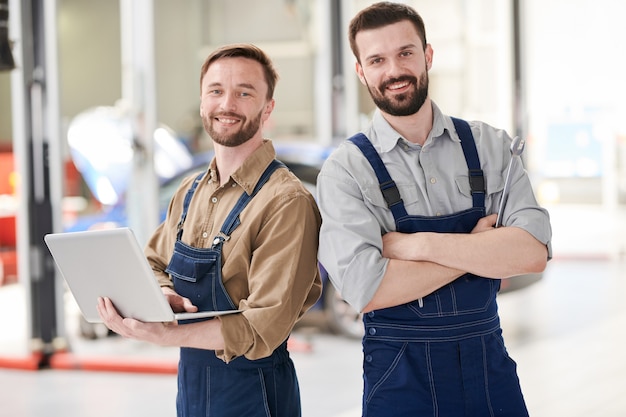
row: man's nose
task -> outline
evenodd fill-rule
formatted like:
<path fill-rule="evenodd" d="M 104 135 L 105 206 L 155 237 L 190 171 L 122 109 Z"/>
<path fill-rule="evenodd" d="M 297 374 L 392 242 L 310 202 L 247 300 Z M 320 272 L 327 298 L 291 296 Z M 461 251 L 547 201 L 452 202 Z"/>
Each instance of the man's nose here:
<path fill-rule="evenodd" d="M 225 111 L 234 111 L 236 108 L 236 98 L 234 94 L 226 93 L 228 94 L 224 94 L 220 103 L 220 107 Z"/>
<path fill-rule="evenodd" d="M 404 74 L 404 68 L 400 62 L 396 59 L 390 59 L 386 62 L 388 62 L 387 69 L 387 75 L 390 77 L 396 77 Z"/>

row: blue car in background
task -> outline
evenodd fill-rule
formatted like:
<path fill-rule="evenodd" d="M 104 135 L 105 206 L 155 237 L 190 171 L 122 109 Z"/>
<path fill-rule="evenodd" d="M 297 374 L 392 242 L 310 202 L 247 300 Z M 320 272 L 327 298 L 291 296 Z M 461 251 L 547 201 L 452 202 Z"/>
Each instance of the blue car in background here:
<path fill-rule="evenodd" d="M 72 221 L 65 224 L 64 230 L 68 232 L 123 227 L 129 226 L 125 197 L 132 159 L 129 155 L 130 145 L 119 134 L 116 140 L 109 139 L 116 132 L 110 128 L 112 122 L 122 129 L 118 115 L 108 108 L 100 108 L 95 111 L 90 111 L 90 132 L 94 132 L 93 121 L 105 119 L 107 125 L 95 130 L 103 131 L 108 129 L 107 137 L 100 140 L 93 135 L 86 135 L 85 127 L 68 131 L 68 137 L 72 158 L 94 198 L 101 203 L 101 208 L 94 213 L 77 215 Z M 156 172 L 159 185 L 158 201 L 160 221 L 164 220 L 170 200 L 183 178 L 200 171 L 206 170 L 213 156 L 211 151 L 198 154 L 189 153 L 170 131 L 166 131 L 169 137 L 164 137 L 162 132 L 159 141 L 155 140 L 155 160 L 155 168 L 161 168 L 161 172 Z M 330 283 L 325 269 L 320 265 L 323 284 L 323 292 L 320 299 L 310 311 L 322 314 L 325 325 L 335 333 L 353 338 L 360 338 L 363 334 L 362 316 L 345 302 Z M 317 176 L 323 162 L 333 149 L 310 143 L 292 143 L 290 144 L 275 144 L 278 159 L 284 162 L 293 173 L 298 176 L 308 190 L 314 195 Z M 94 338 L 106 333 L 81 318 L 79 326 L 81 337 Z M 102 157 L 104 152 L 108 152 L 107 163 L 95 160 Z M 105 147 L 99 148 L 104 140 L 108 141 Z"/>
<path fill-rule="evenodd" d="M 73 120 L 68 131 L 68 142 L 72 159 L 93 195 L 102 205 L 102 209 L 92 214 L 84 214 L 76 217 L 73 222 L 65 225 L 65 231 L 78 231 L 129 226 L 124 198 L 132 168 L 134 146 L 128 120 L 118 108 L 100 107 L 83 112 Z M 168 127 L 161 126 L 154 133 L 154 163 L 159 184 L 159 214 L 162 222 L 171 198 L 183 179 L 193 173 L 206 170 L 213 155 L 212 151 L 193 155 Z M 345 302 L 330 282 L 326 271 L 320 263 L 323 286 L 322 296 L 312 309 L 323 314 L 325 324 L 335 333 L 352 338 L 361 338 L 364 331 L 361 314 Z M 306 142 L 275 143 L 277 156 L 298 177 L 314 196 L 317 178 L 322 165 L 331 152 L 332 148 Z M 523 288 L 539 280 L 543 274 L 530 274 L 502 280 L 501 293 Z M 91 324 L 81 319 L 80 332 L 84 337 L 93 338 L 99 334 Z"/>

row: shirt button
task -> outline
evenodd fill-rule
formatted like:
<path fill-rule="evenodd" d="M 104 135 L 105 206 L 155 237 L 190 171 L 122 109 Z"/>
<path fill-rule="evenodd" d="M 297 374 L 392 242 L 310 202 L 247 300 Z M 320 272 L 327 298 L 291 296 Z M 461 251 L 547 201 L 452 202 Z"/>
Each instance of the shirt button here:
<path fill-rule="evenodd" d="M 369 334 L 372 335 L 372 336 L 376 334 L 376 329 L 374 328 L 370 328 L 368 331 Z"/>
<path fill-rule="evenodd" d="M 214 197 L 210 200 L 214 203 L 217 203 L 218 199 L 217 197 Z"/>
<path fill-rule="evenodd" d="M 437 181 L 437 179 L 433 177 L 431 179 L 430 177 L 430 182 L 431 184 L 435 184 Z"/>
<path fill-rule="evenodd" d="M 374 311 L 372 311 L 366 314 L 368 314 L 368 317 L 373 318 L 375 315 Z"/>
<path fill-rule="evenodd" d="M 208 233 L 207 232 L 203 232 L 202 235 L 203 238 L 207 238 L 208 237 Z"/>
<path fill-rule="evenodd" d="M 365 357 L 365 361 L 369 363 L 372 362 L 373 359 L 371 355 L 366 355 Z"/>

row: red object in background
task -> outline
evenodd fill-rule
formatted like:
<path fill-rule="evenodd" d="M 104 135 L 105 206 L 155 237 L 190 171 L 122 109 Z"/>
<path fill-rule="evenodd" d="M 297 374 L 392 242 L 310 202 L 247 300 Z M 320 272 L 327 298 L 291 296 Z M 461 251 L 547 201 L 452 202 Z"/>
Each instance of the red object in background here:
<path fill-rule="evenodd" d="M 14 248 L 16 245 L 16 220 L 15 215 L 5 216 L 0 215 L 0 248 L 4 248 L 9 247 Z"/>
<path fill-rule="evenodd" d="M 17 254 L 16 250 L 6 250 L 0 249 L 0 285 L 6 285 L 15 283 L 18 281 L 17 270 Z"/>
<path fill-rule="evenodd" d="M 64 170 L 65 190 L 64 194 L 67 196 L 79 196 L 83 194 L 81 189 L 82 187 L 82 179 L 81 175 L 75 166 L 71 159 L 66 161 L 64 165 Z"/>
<path fill-rule="evenodd" d="M 0 285 L 12 283 L 17 281 L 17 263 L 16 240 L 16 217 L 14 212 L 3 213 L 0 209 Z M 13 196 L 15 192 L 15 178 L 13 154 L 10 152 L 0 152 L 0 195 L 4 195 Z"/>
<path fill-rule="evenodd" d="M 5 216 L 0 215 L 0 285 L 2 285 L 17 282 L 17 262 L 16 239 L 16 220 L 15 215 Z"/>
<path fill-rule="evenodd" d="M 14 161 L 12 152 L 0 152 L 0 195 L 4 194 L 9 195 L 14 195 L 14 184 L 11 183 L 14 172 Z"/>
<path fill-rule="evenodd" d="M 16 213 L 4 210 L 0 206 L 0 285 L 10 284 L 16 282 L 18 278 L 17 273 L 16 230 Z M 3 149 L 0 149 L 0 196 L 15 196 L 16 183 L 17 179 L 14 167 L 14 157 L 12 151 Z M 65 163 L 64 169 L 66 190 L 66 195 L 81 195 L 81 178 L 79 173 L 71 160 Z"/>

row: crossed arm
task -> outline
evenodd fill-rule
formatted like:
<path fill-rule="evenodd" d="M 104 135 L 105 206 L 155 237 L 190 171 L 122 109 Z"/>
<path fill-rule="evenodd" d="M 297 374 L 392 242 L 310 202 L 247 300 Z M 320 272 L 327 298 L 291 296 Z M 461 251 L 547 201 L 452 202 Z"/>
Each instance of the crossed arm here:
<path fill-rule="evenodd" d="M 383 236 L 383 256 L 390 259 L 381 283 L 373 297 L 363 310 L 365 312 L 398 305 L 423 297 L 454 280 L 467 272 L 488 278 L 507 278 L 512 276 L 544 271 L 548 256 L 546 246 L 524 230 L 516 227 L 507 227 L 495 228 L 496 214 L 482 218 L 470 234 L 442 233 L 420 233 L 406 234 L 395 232 L 388 233 Z"/>

